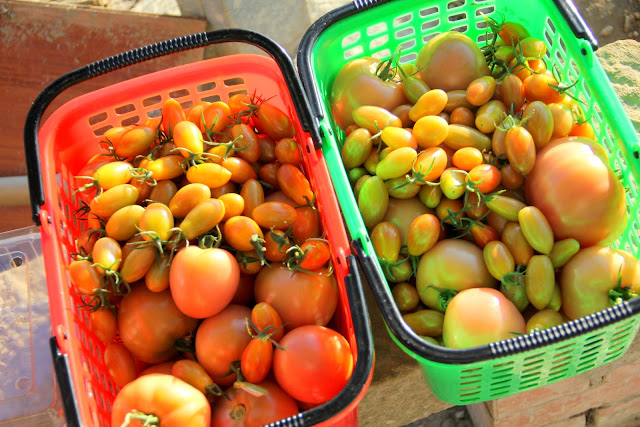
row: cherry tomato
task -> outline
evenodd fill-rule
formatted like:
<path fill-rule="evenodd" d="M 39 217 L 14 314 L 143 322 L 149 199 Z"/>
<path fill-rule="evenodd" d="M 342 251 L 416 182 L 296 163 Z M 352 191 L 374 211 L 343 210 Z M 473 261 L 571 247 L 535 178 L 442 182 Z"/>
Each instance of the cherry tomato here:
<path fill-rule="evenodd" d="M 475 188 L 482 193 L 489 193 L 498 187 L 501 181 L 501 171 L 496 167 L 489 164 L 481 164 L 476 166 L 469 171 L 468 179 L 473 182 L 476 182 Z"/>
<path fill-rule="evenodd" d="M 278 182 L 283 193 L 293 199 L 300 207 L 313 201 L 314 197 L 309 181 L 299 169 L 292 165 L 286 164 L 282 164 L 278 170 L 277 175 Z"/>
<path fill-rule="evenodd" d="M 122 250 L 120 244 L 114 239 L 107 237 L 102 237 L 97 240 L 93 248 L 92 255 L 93 262 L 96 266 L 99 273 L 104 273 L 104 270 L 108 269 L 112 271 L 118 271 L 122 261 Z"/>
<path fill-rule="evenodd" d="M 283 323 L 280 316 L 273 306 L 266 302 L 259 302 L 252 308 L 251 315 L 251 322 L 261 331 L 265 330 L 267 327 L 271 326 L 269 332 L 274 334 L 270 336 L 275 342 L 279 342 L 284 335 Z"/>
<path fill-rule="evenodd" d="M 524 92 L 526 97 L 529 102 L 536 101 L 540 101 L 546 104 L 557 103 L 561 101 L 566 95 L 559 93 L 557 89 L 558 83 L 554 77 L 546 74 L 533 74 L 526 78 L 523 83 Z"/>
<path fill-rule="evenodd" d="M 178 191 L 177 185 L 173 181 L 169 180 L 163 180 L 158 182 L 156 186 L 154 186 L 149 196 L 150 200 L 156 203 L 160 203 L 169 206 L 172 199 Z"/>
<path fill-rule="evenodd" d="M 162 127 L 166 134 L 170 137 L 172 137 L 174 129 L 179 122 L 186 120 L 186 116 L 183 108 L 181 104 L 173 98 L 168 98 L 164 103 L 161 111 L 162 115 Z"/>
<path fill-rule="evenodd" d="M 425 336 L 436 337 L 442 335 L 442 330 L 444 318 L 444 314 L 440 311 L 428 309 L 424 309 L 415 312 L 403 314 L 403 318 L 410 328 L 418 335 Z"/>
<path fill-rule="evenodd" d="M 549 223 L 542 212 L 537 208 L 533 206 L 528 206 L 518 211 L 518 219 L 523 233 L 529 244 L 538 252 L 549 255 L 554 245 L 554 239 L 553 232 Z"/>
<path fill-rule="evenodd" d="M 353 109 L 353 121 L 359 126 L 366 129 L 373 134 L 375 134 L 389 126 L 394 127 L 401 127 L 402 123 L 400 119 L 384 108 L 372 105 L 363 105 Z"/>
<path fill-rule="evenodd" d="M 197 123 L 201 132 L 204 134 L 208 131 L 209 133 L 216 132 L 222 132 L 227 126 L 230 121 L 229 117 L 231 114 L 231 110 L 228 104 L 221 101 L 216 101 L 204 107 L 202 111 L 202 115 L 199 119 Z"/>
<path fill-rule="evenodd" d="M 296 242 L 300 244 L 312 238 L 319 238 L 321 233 L 320 228 L 320 219 L 317 210 L 311 207 L 301 207 L 296 209 L 297 213 L 297 217 L 293 225 L 293 235 Z"/>
<path fill-rule="evenodd" d="M 557 326 L 565 322 L 561 314 L 556 311 L 549 309 L 544 309 L 539 311 L 532 315 L 529 319 L 526 324 L 526 330 L 528 334 L 535 331 L 539 331 Z"/>
<path fill-rule="evenodd" d="M 200 203 L 189 212 L 180 224 L 180 228 L 184 236 L 188 240 L 193 239 L 210 231 L 220 223 L 224 217 L 225 213 L 225 206 L 223 202 L 214 198 L 210 198 Z"/>
<path fill-rule="evenodd" d="M 502 242 L 498 240 L 487 242 L 483 249 L 483 258 L 488 270 L 492 276 L 498 280 L 502 280 L 503 276 L 514 271 L 515 269 L 515 262 L 508 247 Z"/>
<path fill-rule="evenodd" d="M 98 339 L 102 342 L 106 343 L 110 342 L 115 338 L 117 331 L 116 317 L 113 311 L 105 308 L 101 308 L 95 311 L 90 312 L 88 316 L 89 320 L 89 327 Z"/>
<path fill-rule="evenodd" d="M 451 124 L 458 124 L 467 126 L 471 127 L 475 126 L 475 113 L 470 109 L 466 107 L 458 107 L 451 112 L 449 122 Z"/>
<path fill-rule="evenodd" d="M 481 106 L 489 101 L 492 97 L 495 91 L 496 85 L 496 80 L 491 76 L 483 76 L 471 82 L 466 89 L 466 98 L 473 106 Z"/>
<path fill-rule="evenodd" d="M 186 173 L 186 177 L 190 183 L 201 183 L 212 189 L 223 186 L 230 180 L 232 175 L 231 171 L 220 165 L 215 163 L 204 163 L 189 167 Z"/>
<path fill-rule="evenodd" d="M 555 272 L 551 261 L 549 257 L 545 255 L 535 255 L 530 258 L 526 271 L 525 280 L 527 297 L 533 306 L 540 310 L 544 309 L 550 302 L 554 292 L 555 284 Z"/>
<path fill-rule="evenodd" d="M 237 250 L 244 251 L 249 251 L 255 248 L 252 243 L 252 236 L 257 236 L 254 238 L 264 239 L 264 235 L 259 225 L 252 219 L 241 215 L 240 215 L 228 219 L 224 224 L 223 234 L 225 239 L 230 246 Z"/>
<path fill-rule="evenodd" d="M 240 361 L 241 371 L 246 381 L 253 384 L 257 384 L 266 379 L 271 370 L 273 358 L 273 343 L 267 339 L 257 338 L 253 338 L 249 343 L 243 352 Z"/>
<path fill-rule="evenodd" d="M 255 113 L 259 121 L 259 126 L 263 132 L 275 140 L 278 141 L 284 138 L 293 138 L 295 134 L 295 130 L 290 117 L 276 106 L 268 102 L 262 102 Z"/>
<path fill-rule="evenodd" d="M 139 155 L 145 155 L 150 146 L 152 145 L 156 137 L 156 131 L 154 128 L 146 126 L 137 126 L 128 130 L 117 139 L 113 141 L 114 150 L 116 155 L 121 158 L 128 158 L 135 157 Z"/>
<path fill-rule="evenodd" d="M 135 362 L 130 352 L 121 344 L 115 342 L 111 342 L 105 347 L 103 355 L 105 366 L 109 375 L 118 388 L 122 388 L 136 378 L 136 373 Z"/>
<path fill-rule="evenodd" d="M 169 255 L 165 254 L 156 259 L 147 272 L 145 276 L 145 284 L 150 291 L 155 292 L 160 292 L 168 288 L 170 283 L 170 264 Z"/>
<path fill-rule="evenodd" d="M 399 229 L 393 223 L 385 221 L 376 224 L 371 232 L 370 237 L 373 247 L 378 258 L 387 262 L 388 263 L 395 263 L 398 259 L 402 243 Z"/>
<path fill-rule="evenodd" d="M 364 222 L 365 226 L 371 229 L 377 224 L 382 221 L 386 213 L 389 201 L 389 193 L 382 179 L 377 176 L 375 176 L 366 180 L 363 184 L 358 196 L 357 203 Z"/>
<path fill-rule="evenodd" d="M 415 256 L 420 256 L 432 248 L 438 240 L 440 233 L 440 223 L 437 217 L 431 214 L 424 214 L 419 216 L 413 221 L 409 227 L 407 239 L 407 249 L 410 255 Z"/>
<path fill-rule="evenodd" d="M 527 241 L 518 222 L 508 222 L 505 226 L 501 234 L 501 241 L 507 246 L 513 257 L 516 265 L 527 265 L 534 254 L 534 250 Z"/>
<path fill-rule="evenodd" d="M 199 204 L 211 198 L 211 192 L 210 188 L 203 184 L 199 183 L 190 183 L 180 188 L 171 199 L 168 206 L 171 211 L 174 218 L 185 218 L 189 212 Z"/>
<path fill-rule="evenodd" d="M 126 241 L 135 235 L 138 231 L 137 227 L 138 227 L 140 220 L 145 211 L 145 208 L 139 205 L 133 204 L 122 208 L 115 212 L 108 220 L 105 226 L 106 235 L 118 241 Z"/>
<path fill-rule="evenodd" d="M 244 201 L 244 206 L 243 215 L 247 217 L 252 218 L 253 213 L 254 209 L 264 203 L 264 190 L 260 182 L 253 178 L 246 181 L 242 187 L 240 193 Z"/>
<path fill-rule="evenodd" d="M 484 134 L 490 134 L 496 130 L 496 124 L 499 124 L 502 120 L 503 116 L 507 113 L 507 108 L 503 102 L 499 100 L 490 100 L 481 106 L 477 111 L 474 123 L 476 128 Z"/>
<path fill-rule="evenodd" d="M 268 229 L 272 228 L 282 230 L 288 230 L 297 219 L 297 210 L 286 203 L 280 202 L 265 202 L 255 207 L 252 212 L 252 217 L 261 228 Z"/>
<path fill-rule="evenodd" d="M 257 135 L 249 125 L 242 123 L 231 126 L 231 135 L 233 139 L 237 141 L 235 146 L 236 150 L 235 155 L 249 163 L 253 163 L 258 161 L 260 157 L 260 146 Z"/>
<path fill-rule="evenodd" d="M 138 192 L 137 188 L 129 184 L 120 184 L 105 191 L 93 199 L 91 201 L 89 205 L 91 212 L 100 217 L 105 218 L 112 216 L 115 212 L 124 207 L 135 204 L 138 197 Z"/>
<path fill-rule="evenodd" d="M 420 298 L 415 286 L 410 284 L 407 282 L 401 282 L 393 286 L 391 290 L 394 301 L 398 307 L 401 312 L 406 312 L 412 310 L 416 308 L 420 302 Z"/>
<path fill-rule="evenodd" d="M 473 147 L 481 151 L 489 151 L 491 148 L 491 139 L 486 135 L 475 128 L 454 124 L 449 124 L 447 136 L 444 142 L 445 145 L 454 150 L 460 149 L 464 147 Z"/>
<path fill-rule="evenodd" d="M 444 90 L 438 89 L 433 89 L 422 95 L 409 111 L 409 118 L 416 123 L 421 118 L 427 116 L 434 116 L 442 112 L 447 104 L 448 99 L 447 94 Z"/>
<path fill-rule="evenodd" d="M 555 269 L 561 268 L 563 266 L 580 250 L 580 244 L 576 239 L 570 238 L 565 239 L 554 242 L 553 246 L 549 254 L 552 264 Z"/>
<path fill-rule="evenodd" d="M 92 294 L 96 289 L 100 288 L 101 278 L 101 274 L 96 267 L 95 268 L 89 260 L 74 260 L 69 265 L 68 270 L 71 282 L 79 293 L 84 294 Z"/>

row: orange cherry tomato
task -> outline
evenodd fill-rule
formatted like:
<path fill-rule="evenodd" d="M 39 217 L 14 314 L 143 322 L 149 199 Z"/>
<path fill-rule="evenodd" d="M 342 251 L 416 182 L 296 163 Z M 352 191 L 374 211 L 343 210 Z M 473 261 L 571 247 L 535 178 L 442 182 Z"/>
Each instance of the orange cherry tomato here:
<path fill-rule="evenodd" d="M 124 345 L 116 342 L 111 342 L 106 347 L 103 355 L 106 368 L 109 375 L 118 388 L 122 388 L 136 378 L 136 371 L 134 358 Z"/>
<path fill-rule="evenodd" d="M 483 156 L 481 151 L 476 148 L 472 147 L 463 147 L 455 152 L 452 157 L 453 165 L 460 169 L 467 171 L 471 170 L 475 167 L 482 164 L 484 160 Z"/>
<path fill-rule="evenodd" d="M 254 249 L 252 242 L 252 238 L 264 239 L 264 235 L 259 225 L 252 219 L 248 217 L 240 215 L 231 218 L 224 223 L 224 229 L 223 231 L 224 237 L 228 244 L 235 249 L 241 251 L 250 251 Z"/>
<path fill-rule="evenodd" d="M 481 164 L 476 166 L 469 171 L 469 180 L 478 183 L 474 186 L 482 193 L 488 193 L 497 188 L 501 181 L 501 171 L 496 167 L 489 164 Z"/>
<path fill-rule="evenodd" d="M 277 174 L 277 179 L 283 193 L 295 201 L 300 206 L 306 205 L 315 199 L 308 180 L 300 170 L 294 166 L 289 164 L 284 164 L 279 167 Z"/>
<path fill-rule="evenodd" d="M 523 127 L 517 126 L 508 130 L 505 139 L 505 147 L 507 156 L 511 165 L 521 174 L 526 175 L 530 173 L 534 168 L 536 156 L 536 147 L 532 135 Z"/>
<path fill-rule="evenodd" d="M 273 201 L 275 202 L 266 202 L 259 205 L 254 208 L 251 216 L 262 228 L 269 229 L 274 228 L 272 229 L 286 230 L 291 227 L 297 218 L 297 210 L 286 203 Z"/>
<path fill-rule="evenodd" d="M 250 126 L 243 123 L 234 125 L 231 129 L 231 135 L 234 140 L 237 140 L 235 144 L 236 150 L 235 155 L 249 163 L 253 163 L 258 161 L 260 157 L 260 145 L 256 134 Z"/>
<path fill-rule="evenodd" d="M 162 127 L 165 133 L 170 137 L 172 137 L 174 129 L 179 122 L 186 120 L 186 116 L 183 108 L 181 104 L 173 98 L 169 98 L 164 103 L 161 111 L 162 113 Z"/>

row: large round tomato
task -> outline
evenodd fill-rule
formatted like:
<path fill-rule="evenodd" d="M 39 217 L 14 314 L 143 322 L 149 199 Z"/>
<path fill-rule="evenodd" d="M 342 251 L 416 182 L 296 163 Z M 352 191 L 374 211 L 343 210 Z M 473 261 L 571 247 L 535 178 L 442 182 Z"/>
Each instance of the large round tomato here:
<path fill-rule="evenodd" d="M 124 425 L 125 417 L 130 413 L 137 414 L 137 419 L 133 418 L 127 425 L 134 426 L 142 426 L 144 422 L 141 418 L 145 415 L 158 417 L 155 425 L 161 425 L 165 427 L 181 427 L 185 426 L 198 427 L 207 427 L 211 425 L 211 410 L 210 405 L 203 393 L 185 382 L 171 375 L 155 373 L 142 376 L 129 383 L 117 394 L 112 407 L 111 425 L 116 426 Z"/>
<path fill-rule="evenodd" d="M 305 325 L 315 325 L 326 326 L 334 314 L 338 300 L 338 292 L 335 274 L 330 274 L 324 269 L 317 270 L 312 274 L 301 272 L 294 273 L 281 264 L 261 269 L 256 278 L 254 290 L 256 302 L 266 302 L 273 306 L 280 315 L 287 331 Z"/>
<path fill-rule="evenodd" d="M 273 371 L 276 379 L 281 387 L 290 395 L 296 399 L 306 403 L 319 404 L 329 401 L 341 391 L 350 379 L 353 369 L 353 356 L 349 345 L 346 339 L 336 331 L 322 326 L 310 325 L 297 328 L 286 334 L 278 343 L 285 349 L 276 349 L 273 362 Z"/>
<path fill-rule="evenodd" d="M 170 268 L 170 287 L 175 303 L 182 312 L 191 317 L 200 319 L 212 316 L 220 312 L 230 303 L 236 292 L 240 279 L 240 269 L 234 256 L 226 250 L 217 248 L 202 249 L 196 246 L 189 246 L 182 249 L 175 255 Z"/>
<path fill-rule="evenodd" d="M 266 425 L 283 419 L 298 413 L 298 407 L 293 398 L 287 394 L 272 380 L 266 380 L 256 385 L 266 390 L 266 394 L 257 396 L 241 388 L 232 387 L 226 391 L 228 398 L 219 398 L 212 409 L 212 422 L 214 426 L 255 427 Z"/>
<path fill-rule="evenodd" d="M 524 334 L 526 325 L 524 318 L 515 305 L 496 289 L 488 288 L 472 288 L 460 292 L 450 301 L 444 317 L 443 332 L 444 345 L 449 348 L 468 348 L 487 344 L 515 337 L 518 334 Z"/>
<path fill-rule="evenodd" d="M 390 111 L 396 107 L 407 102 L 401 85 L 392 81 L 386 81 L 376 75 L 376 70 L 380 64 L 380 60 L 368 57 L 351 60 L 343 66 L 334 80 L 331 90 L 331 109 L 337 125 L 343 129 L 354 123 L 352 115 L 353 110 L 361 105 L 378 106 Z"/>
<path fill-rule="evenodd" d="M 607 163 L 602 148 L 596 145 L 594 141 L 580 137 L 568 137 L 554 141 L 538 151 L 534 168 L 525 181 L 526 198 L 530 204 L 540 209 L 550 224 L 556 240 L 571 238 L 578 240 L 582 248 L 597 244 L 609 245 L 620 236 L 626 225 L 627 218 L 625 192 L 621 182 Z"/>
<path fill-rule="evenodd" d="M 621 288 L 629 287 L 630 292 L 636 294 L 640 293 L 640 262 L 629 253 L 622 250 L 601 246 L 593 246 L 581 250 L 568 261 L 562 268 L 560 279 L 562 298 L 562 311 L 571 319 L 576 319 L 610 307 L 612 303 L 610 299 L 610 292 L 619 284 Z"/>
<path fill-rule="evenodd" d="M 229 375 L 232 362 L 240 360 L 244 350 L 252 338 L 246 330 L 246 319 L 251 319 L 251 309 L 244 306 L 231 304 L 219 313 L 204 320 L 198 329 L 195 343 L 197 360 L 217 385 L 231 385 L 236 379 L 236 373 Z"/>
<path fill-rule="evenodd" d="M 458 292 L 469 288 L 492 287 L 496 285 L 496 280 L 490 273 L 485 264 L 483 256 L 483 250 L 471 242 L 457 239 L 446 239 L 438 242 L 420 258 L 416 278 L 417 289 L 422 301 L 427 307 L 444 312 L 444 308 L 439 300 L 440 290 L 453 290 Z"/>
<path fill-rule="evenodd" d="M 161 292 L 152 292 L 143 285 L 139 285 L 123 298 L 118 309 L 117 319 L 120 336 L 124 345 L 137 360 L 152 364 L 168 361 L 177 354 L 174 344 L 176 340 L 191 333 L 196 329 L 198 321 L 182 313 L 176 305 L 168 289 Z"/>
<path fill-rule="evenodd" d="M 418 76 L 432 89 L 441 89 L 445 91 L 462 90 L 467 88 L 471 82 L 478 78 L 490 75 L 490 71 L 487 65 L 483 54 L 475 42 L 467 36 L 458 32 L 444 32 L 431 39 L 420 51 L 416 60 L 416 69 L 420 70 Z"/>

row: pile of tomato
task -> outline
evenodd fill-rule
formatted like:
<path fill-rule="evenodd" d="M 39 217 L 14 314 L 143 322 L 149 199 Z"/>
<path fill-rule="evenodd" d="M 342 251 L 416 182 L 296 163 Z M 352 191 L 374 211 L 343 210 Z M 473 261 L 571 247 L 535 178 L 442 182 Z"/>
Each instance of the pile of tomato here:
<path fill-rule="evenodd" d="M 342 390 L 352 375 L 353 359 L 349 342 L 330 326 L 339 303 L 338 281 L 332 269 L 330 242 L 326 240 L 291 118 L 269 101 L 254 95 L 236 94 L 226 102 L 199 102 L 186 110 L 172 98 L 163 103 L 161 116 L 136 125 L 110 128 L 96 143 L 102 148 L 75 177 L 76 195 L 82 205 L 75 214 L 87 225 L 78 237 L 68 274 L 87 311 L 89 328 L 106 346 L 102 361 L 118 389 L 112 408 L 112 425 L 176 425 L 183 426 L 238 425 L 255 426 L 277 421 L 328 401 Z"/>
<path fill-rule="evenodd" d="M 559 71 L 545 62 L 546 45 L 520 24 L 488 19 L 488 38 L 482 47 L 460 32 L 444 32 L 433 37 L 420 50 L 414 62 L 399 64 L 399 50 L 386 62 L 370 57 L 354 59 L 343 65 L 331 87 L 331 110 L 336 124 L 345 132 L 339 149 L 358 206 L 380 264 L 397 305 L 409 327 L 428 342 L 452 348 L 470 348 L 555 326 L 607 308 L 637 295 L 640 290 L 640 263 L 630 252 L 610 247 L 622 234 L 627 222 L 626 191 L 617 172 L 611 169 L 607 152 L 596 140 L 596 132 L 585 115 L 585 102 L 572 95 L 574 82 L 562 81 Z"/>

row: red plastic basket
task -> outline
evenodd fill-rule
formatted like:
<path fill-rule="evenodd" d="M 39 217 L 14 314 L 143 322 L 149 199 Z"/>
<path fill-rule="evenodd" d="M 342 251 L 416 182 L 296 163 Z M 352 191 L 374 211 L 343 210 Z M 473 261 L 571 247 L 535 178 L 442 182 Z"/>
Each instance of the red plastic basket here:
<path fill-rule="evenodd" d="M 357 406 L 367 389 L 373 373 L 373 348 L 365 303 L 356 262 L 350 251 L 349 243 L 322 152 L 314 146 L 314 139 L 304 129 L 311 129 L 309 107 L 290 59 L 279 45 L 262 35 L 244 30 L 222 30 L 182 37 L 120 54 L 89 65 L 59 78 L 40 94 L 28 116 L 25 128 L 25 143 L 34 221 L 40 225 L 48 288 L 53 335 L 51 344 L 57 376 L 65 402 L 65 411 L 69 424 L 110 426 L 110 407 L 117 390 L 104 367 L 102 356 L 105 345 L 95 338 L 88 326 L 87 313 L 78 307 L 82 302 L 72 288 L 66 272 L 76 237 L 86 225 L 72 214 L 79 207 L 72 188 L 73 179 L 89 158 L 100 151 L 96 139 L 112 126 L 133 124 L 159 115 L 163 102 L 172 97 L 187 108 L 199 101 L 227 100 L 234 93 L 259 93 L 294 118 L 297 139 L 303 149 L 304 168 L 317 197 L 317 205 L 327 238 L 331 244 L 334 267 L 339 289 L 339 304 L 331 325 L 346 337 L 351 345 L 356 363 L 351 380 L 342 392 L 329 402 L 277 423 L 277 425 L 357 425 Z M 83 95 L 65 104 L 54 112 L 38 132 L 39 119 L 50 102 L 63 90 L 73 84 L 128 65 L 170 53 L 228 41 L 250 43 L 262 48 L 273 57 L 243 54 L 210 59 L 145 75 Z"/>

